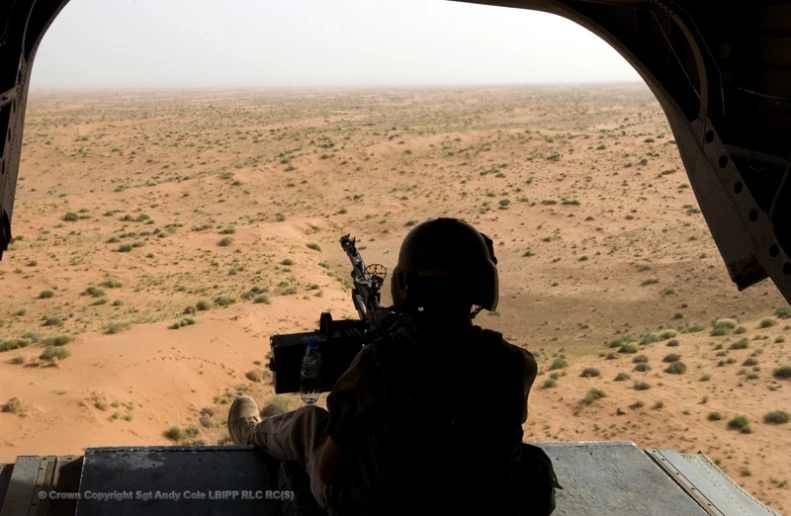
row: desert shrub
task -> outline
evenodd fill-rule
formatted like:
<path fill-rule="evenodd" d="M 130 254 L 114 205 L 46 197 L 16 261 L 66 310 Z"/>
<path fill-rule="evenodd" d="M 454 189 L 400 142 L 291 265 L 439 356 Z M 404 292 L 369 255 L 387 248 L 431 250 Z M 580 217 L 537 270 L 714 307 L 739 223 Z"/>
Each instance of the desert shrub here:
<path fill-rule="evenodd" d="M 106 295 L 103 289 L 94 286 L 88 286 L 82 294 L 83 295 L 87 295 L 96 298 L 104 297 Z"/>
<path fill-rule="evenodd" d="M 642 408 L 644 406 L 644 402 L 643 402 L 639 400 L 629 405 L 629 407 L 630 409 L 635 410 Z"/>
<path fill-rule="evenodd" d="M 47 317 L 44 322 L 42 326 L 62 326 L 64 322 L 60 319 L 56 317 Z"/>
<path fill-rule="evenodd" d="M 738 326 L 734 331 L 733 333 L 736 334 L 742 334 L 746 333 L 747 329 L 743 326 Z"/>
<path fill-rule="evenodd" d="M 196 309 L 200 311 L 205 311 L 209 310 L 211 305 L 208 301 L 204 300 L 201 300 L 196 303 Z"/>
<path fill-rule="evenodd" d="M 262 372 L 261 371 L 257 369 L 253 369 L 246 372 L 245 376 L 246 376 L 248 380 L 255 382 L 260 382 L 263 378 Z"/>
<path fill-rule="evenodd" d="M 219 306 L 225 307 L 229 306 L 235 302 L 235 300 L 231 297 L 226 295 L 224 296 L 220 296 L 215 299 L 215 303 Z"/>
<path fill-rule="evenodd" d="M 668 363 L 678 362 L 681 358 L 679 354 L 669 354 L 663 358 L 663 362 Z"/>
<path fill-rule="evenodd" d="M 629 336 L 623 336 L 612 339 L 608 344 L 608 348 L 616 348 L 628 343 L 634 342 L 633 338 Z"/>
<path fill-rule="evenodd" d="M 74 222 L 79 220 L 79 218 L 77 214 L 72 212 L 69 212 L 64 215 L 63 220 L 66 221 L 70 222 Z"/>
<path fill-rule="evenodd" d="M 777 320 L 773 318 L 764 318 L 760 323 L 760 328 L 764 328 L 763 329 L 772 327 L 776 325 L 777 324 Z"/>
<path fill-rule="evenodd" d="M 281 264 L 282 265 L 287 266 L 291 266 L 295 263 L 294 262 L 291 258 L 286 258 L 280 262 Z"/>
<path fill-rule="evenodd" d="M 664 340 L 670 339 L 676 336 L 677 336 L 677 332 L 674 330 L 663 330 L 663 331 L 659 333 L 659 337 Z"/>
<path fill-rule="evenodd" d="M 185 326 L 192 325 L 196 324 L 194 319 L 189 317 L 185 317 L 175 322 L 167 328 L 172 329 L 179 329 Z"/>
<path fill-rule="evenodd" d="M 45 289 L 40 292 L 38 298 L 41 299 L 48 299 L 54 297 L 54 291 L 50 289 Z"/>
<path fill-rule="evenodd" d="M 589 405 L 595 401 L 607 396 L 604 392 L 595 388 L 591 388 L 587 393 L 583 401 L 584 404 Z"/>
<path fill-rule="evenodd" d="M 57 334 L 53 335 L 44 336 L 41 340 L 42 343 L 47 346 L 62 346 L 70 342 L 74 339 L 74 336 L 70 334 Z"/>
<path fill-rule="evenodd" d="M 237 233 L 236 232 L 236 228 L 232 226 L 228 227 L 227 227 L 220 231 L 220 234 L 228 235 Z"/>
<path fill-rule="evenodd" d="M 785 306 L 786 307 L 781 307 L 777 308 L 775 312 L 775 316 L 780 319 L 787 319 L 791 318 L 791 307 Z"/>
<path fill-rule="evenodd" d="M 131 327 L 131 321 L 114 321 L 109 324 L 106 330 L 106 334 L 115 334 L 123 330 Z"/>
<path fill-rule="evenodd" d="M 254 298 L 254 302 L 256 303 L 271 304 L 271 298 L 270 294 L 266 293 L 264 293 L 259 295 Z"/>
<path fill-rule="evenodd" d="M 649 333 L 642 338 L 640 342 L 641 345 L 645 345 L 653 343 L 662 341 L 663 340 L 660 335 L 661 334 L 655 333 Z"/>
<path fill-rule="evenodd" d="M 645 355 L 641 354 L 634 357 L 632 361 L 634 363 L 647 363 L 649 358 Z"/>
<path fill-rule="evenodd" d="M 555 379 L 549 378 L 545 380 L 543 384 L 543 388 L 547 389 L 556 387 L 557 383 Z"/>
<path fill-rule="evenodd" d="M 56 359 L 61 360 L 66 358 L 70 356 L 71 354 L 67 349 L 60 347 L 49 346 L 40 354 L 39 358 L 42 360 L 49 360 Z"/>
<path fill-rule="evenodd" d="M 758 362 L 756 358 L 750 357 L 744 361 L 742 365 L 745 366 L 753 366 L 758 364 Z"/>
<path fill-rule="evenodd" d="M 569 365 L 568 364 L 566 360 L 561 358 L 556 358 L 552 363 L 550 366 L 549 370 L 555 370 L 565 368 Z"/>
<path fill-rule="evenodd" d="M 640 372 L 646 372 L 650 370 L 651 370 L 651 366 L 647 363 L 637 363 L 633 369 L 633 371 Z"/>
<path fill-rule="evenodd" d="M 180 427 L 174 425 L 169 428 L 165 433 L 165 437 L 171 440 L 176 442 L 180 441 L 186 436 Z"/>
<path fill-rule="evenodd" d="M 768 424 L 783 424 L 788 423 L 791 419 L 791 415 L 790 413 L 780 410 L 767 413 L 764 417 L 764 422 Z"/>
<path fill-rule="evenodd" d="M 778 379 L 791 379 L 791 366 L 787 365 L 783 365 L 774 370 L 774 377 Z"/>
<path fill-rule="evenodd" d="M 107 276 L 100 284 L 100 286 L 107 288 L 120 288 L 123 286 L 121 282 L 117 279 L 113 277 Z"/>
<path fill-rule="evenodd" d="M 30 340 L 23 338 L 14 338 L 10 339 L 6 339 L 0 342 L 0 352 L 4 352 L 22 348 L 27 346 L 31 344 Z"/>
<path fill-rule="evenodd" d="M 666 346 L 671 347 L 675 347 L 679 346 L 679 341 L 675 339 L 672 339 L 667 342 Z"/>
<path fill-rule="evenodd" d="M 39 341 L 39 335 L 36 333 L 29 331 L 27 331 L 22 334 L 22 339 L 26 339 L 34 343 Z"/>
<path fill-rule="evenodd" d="M 18 413 L 22 412 L 23 408 L 23 403 L 17 397 L 11 397 L 7 402 L 2 405 L 2 412 L 11 413 Z"/>
<path fill-rule="evenodd" d="M 260 413 L 261 417 L 264 418 L 283 413 L 288 411 L 288 403 L 286 399 L 281 397 L 276 397 L 268 402 L 262 409 Z"/>
<path fill-rule="evenodd" d="M 649 383 L 643 382 L 636 382 L 634 385 L 635 390 L 648 390 L 650 387 Z"/>
<path fill-rule="evenodd" d="M 233 243 L 233 239 L 230 237 L 226 237 L 222 239 L 217 243 L 218 246 L 225 247 L 229 246 Z"/>
<path fill-rule="evenodd" d="M 734 350 L 745 349 L 749 347 L 749 343 L 747 339 L 743 338 L 736 342 L 732 343 L 728 348 Z"/>
<path fill-rule="evenodd" d="M 710 421 L 719 421 L 723 419 L 722 413 L 714 411 L 716 412 L 710 412 L 706 418 Z"/>
<path fill-rule="evenodd" d="M 583 377 L 596 377 L 600 376 L 600 373 L 598 369 L 594 368 L 585 368 L 582 372 L 580 376 Z"/>
<path fill-rule="evenodd" d="M 626 373 L 622 372 L 621 372 L 615 377 L 614 381 L 623 381 L 628 380 L 630 379 L 630 375 Z"/>
<path fill-rule="evenodd" d="M 308 243 L 307 246 L 308 248 L 317 251 L 321 252 L 321 248 L 319 244 L 315 242 L 310 242 L 312 243 Z"/>
<path fill-rule="evenodd" d="M 619 348 L 618 352 L 621 353 L 629 354 L 633 354 L 638 352 L 638 348 L 637 345 L 633 344 L 624 344 Z"/>
<path fill-rule="evenodd" d="M 681 362 L 675 362 L 665 369 L 665 372 L 669 374 L 682 374 L 686 372 L 687 368 L 685 364 Z"/>
<path fill-rule="evenodd" d="M 749 420 L 744 416 L 739 415 L 734 417 L 729 421 L 727 425 L 729 429 L 735 429 L 744 431 L 744 429 L 749 427 Z"/>

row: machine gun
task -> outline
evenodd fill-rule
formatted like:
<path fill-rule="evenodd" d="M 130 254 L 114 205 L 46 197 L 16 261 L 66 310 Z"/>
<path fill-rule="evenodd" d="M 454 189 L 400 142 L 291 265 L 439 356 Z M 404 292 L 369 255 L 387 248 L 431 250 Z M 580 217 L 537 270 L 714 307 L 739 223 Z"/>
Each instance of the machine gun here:
<path fill-rule="evenodd" d="M 343 374 L 359 351 L 373 340 L 395 330 L 402 321 L 395 309 L 380 306 L 381 291 L 387 272 L 385 267 L 378 264 L 366 265 L 356 246 L 356 239 L 347 234 L 341 237 L 340 242 L 352 265 L 351 277 L 353 282 L 352 299 L 360 319 L 334 321 L 329 312 L 321 312 L 318 331 L 270 336 L 272 354 L 268 368 L 272 371 L 275 390 L 278 394 L 300 391 L 300 374 L 301 364 L 309 337 L 316 337 L 323 360 L 321 392 L 330 391 L 339 377 Z"/>

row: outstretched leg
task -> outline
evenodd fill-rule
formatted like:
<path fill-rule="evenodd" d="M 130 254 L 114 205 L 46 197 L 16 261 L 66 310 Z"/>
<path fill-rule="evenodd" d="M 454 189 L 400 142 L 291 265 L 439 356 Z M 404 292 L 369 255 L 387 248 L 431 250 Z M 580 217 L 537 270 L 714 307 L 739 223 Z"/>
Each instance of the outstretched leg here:
<path fill-rule="evenodd" d="M 320 407 L 306 406 L 293 411 L 270 417 L 261 421 L 255 401 L 250 396 L 241 396 L 234 401 L 230 410 L 228 422 L 230 433 L 235 444 L 257 445 L 268 455 L 278 460 L 298 461 L 304 468 L 310 478 L 311 491 L 320 506 L 327 512 L 330 508 L 330 489 L 321 482 L 318 475 L 318 463 L 321 452 L 327 437 L 326 430 L 329 418 L 328 412 Z"/>

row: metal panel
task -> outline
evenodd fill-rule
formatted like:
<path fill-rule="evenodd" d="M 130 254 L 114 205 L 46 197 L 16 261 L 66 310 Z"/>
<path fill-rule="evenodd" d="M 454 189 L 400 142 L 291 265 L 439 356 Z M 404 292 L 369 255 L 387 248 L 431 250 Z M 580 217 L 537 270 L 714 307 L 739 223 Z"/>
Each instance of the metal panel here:
<path fill-rule="evenodd" d="M 36 456 L 21 456 L 16 459 L 2 508 L 0 511 L 0 516 L 27 516 L 30 505 L 38 500 L 33 497 L 36 490 L 36 479 L 38 475 L 40 462 L 40 458 Z"/>
<path fill-rule="evenodd" d="M 76 512 L 77 516 L 107 515 L 188 514 L 221 514 L 273 516 L 278 514 L 278 500 L 265 498 L 276 492 L 272 486 L 263 455 L 254 446 L 227 446 L 181 447 L 86 448 Z M 115 498 L 99 500 L 100 493 Z M 174 498 L 162 498 L 163 494 Z M 245 498 L 245 493 L 254 498 Z"/>
<path fill-rule="evenodd" d="M 682 455 L 671 449 L 645 450 L 648 455 L 686 490 L 714 514 L 726 516 L 781 516 L 759 502 L 745 491 L 726 475 L 707 457 L 703 454 L 688 454 Z"/>
<path fill-rule="evenodd" d="M 575 443 L 532 443 L 543 449 L 552 460 L 559 482 L 563 489 L 556 492 L 556 509 L 552 516 L 631 516 L 640 515 L 663 516 L 707 516 L 707 512 L 632 442 L 579 442 Z"/>

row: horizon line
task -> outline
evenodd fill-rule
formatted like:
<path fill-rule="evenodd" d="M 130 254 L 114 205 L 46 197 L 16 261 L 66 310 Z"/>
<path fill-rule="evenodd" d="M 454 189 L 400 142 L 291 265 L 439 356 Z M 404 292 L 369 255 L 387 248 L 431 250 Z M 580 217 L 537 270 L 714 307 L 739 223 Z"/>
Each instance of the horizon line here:
<path fill-rule="evenodd" d="M 124 86 L 52 87 L 30 87 L 28 92 L 64 92 L 125 91 L 227 91 L 256 90 L 307 90 L 388 89 L 428 89 L 491 88 L 505 88 L 539 86 L 592 86 L 615 85 L 642 85 L 647 86 L 643 80 L 579 81 L 568 81 L 517 83 L 474 83 L 423 84 L 417 83 L 405 84 L 339 85 L 303 85 L 217 86 Z"/>

